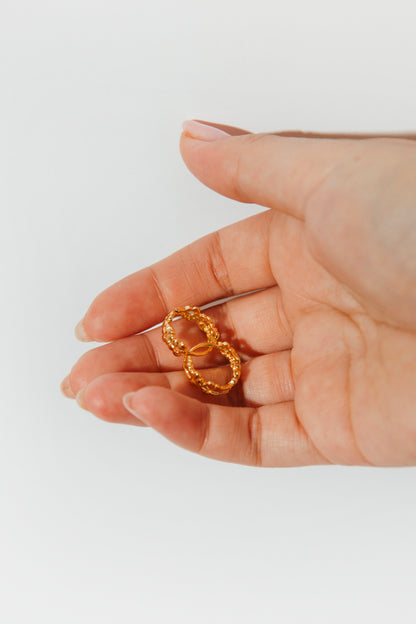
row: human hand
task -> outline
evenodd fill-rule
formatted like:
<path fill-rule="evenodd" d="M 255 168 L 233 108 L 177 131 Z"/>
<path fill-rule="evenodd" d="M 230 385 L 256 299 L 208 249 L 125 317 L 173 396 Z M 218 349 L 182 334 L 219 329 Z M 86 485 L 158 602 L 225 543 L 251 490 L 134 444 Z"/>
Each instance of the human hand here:
<path fill-rule="evenodd" d="M 408 465 L 416 464 L 416 142 L 400 138 L 345 139 L 292 137 L 267 134 L 229 136 L 190 121 L 181 138 L 181 152 L 190 170 L 206 185 L 231 198 L 272 209 L 208 235 L 157 264 L 126 277 L 100 294 L 92 303 L 77 331 L 83 340 L 110 341 L 84 354 L 63 383 L 64 391 L 97 416 L 111 422 L 149 425 L 179 446 L 212 458 L 251 465 L 280 466 L 315 464 Z M 162 341 L 160 328 L 152 329 L 174 306 L 207 304 L 232 295 L 243 295 L 209 309 L 224 340 L 231 342 L 243 360 L 241 381 L 229 394 L 214 398 L 204 395 L 187 381 L 180 364 Z"/>

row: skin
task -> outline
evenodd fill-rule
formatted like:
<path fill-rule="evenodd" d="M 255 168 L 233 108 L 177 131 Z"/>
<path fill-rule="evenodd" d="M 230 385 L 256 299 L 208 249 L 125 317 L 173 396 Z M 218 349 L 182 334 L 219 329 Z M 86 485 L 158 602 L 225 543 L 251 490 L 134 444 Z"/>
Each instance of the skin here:
<path fill-rule="evenodd" d="M 235 128 L 216 126 L 230 133 L 214 140 L 200 139 L 192 123 L 181 136 L 180 151 L 191 172 L 203 183 L 229 198 L 264 205 L 268 210 L 197 241 L 151 267 L 128 276 L 99 295 L 91 305 L 77 331 L 80 339 L 109 342 L 82 355 L 63 384 L 63 391 L 96 416 L 110 422 L 150 426 L 179 446 L 214 459 L 258 466 L 294 466 L 320 464 L 395 466 L 416 465 L 416 143 L 413 137 L 318 136 L 299 133 L 251 134 Z M 239 352 L 243 361 L 241 382 L 227 395 L 215 398 L 204 395 L 186 380 L 181 363 L 162 342 L 160 328 L 150 329 L 177 305 L 203 305 L 236 295 L 241 295 L 208 310 L 222 334 Z M 197 329 L 184 321 L 176 325 L 188 345 L 202 341 Z M 225 362 L 215 358 L 199 366 L 214 369 Z M 228 367 L 217 369 L 218 381 L 227 379 Z"/>

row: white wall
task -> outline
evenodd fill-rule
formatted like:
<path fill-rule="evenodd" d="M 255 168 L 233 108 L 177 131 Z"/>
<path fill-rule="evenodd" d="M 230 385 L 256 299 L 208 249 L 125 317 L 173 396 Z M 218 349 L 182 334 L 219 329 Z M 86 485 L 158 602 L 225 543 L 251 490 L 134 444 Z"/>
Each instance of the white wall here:
<path fill-rule="evenodd" d="M 262 209 L 226 200 L 201 186 L 184 167 L 177 148 L 182 120 L 193 117 L 236 125 L 255 131 L 298 129 L 320 131 L 416 131 L 416 6 L 413 0 L 281 1 L 116 0 L 0 0 L 0 384 L 0 484 L 0 614 L 3 622 L 82 623 L 291 623 L 413 622 L 416 503 L 415 469 L 316 468 L 263 470 L 212 462 L 178 449 L 150 430 L 105 424 L 62 397 L 58 385 L 85 348 L 73 338 L 73 328 L 95 295 L 109 284 L 212 230 Z"/>

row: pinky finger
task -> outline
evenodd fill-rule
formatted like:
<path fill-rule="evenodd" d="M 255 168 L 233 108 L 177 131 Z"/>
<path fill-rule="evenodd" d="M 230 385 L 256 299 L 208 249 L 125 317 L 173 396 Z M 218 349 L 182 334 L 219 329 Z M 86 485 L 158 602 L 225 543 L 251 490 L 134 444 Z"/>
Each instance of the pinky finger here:
<path fill-rule="evenodd" d="M 172 442 L 186 449 L 212 459 L 255 466 L 299 466 L 329 463 L 314 446 L 296 416 L 293 402 L 282 403 L 255 408 L 228 407 L 204 403 L 168 389 L 159 387 L 145 387 L 136 392 L 125 395 L 123 400 L 126 408 L 135 416 Z"/>

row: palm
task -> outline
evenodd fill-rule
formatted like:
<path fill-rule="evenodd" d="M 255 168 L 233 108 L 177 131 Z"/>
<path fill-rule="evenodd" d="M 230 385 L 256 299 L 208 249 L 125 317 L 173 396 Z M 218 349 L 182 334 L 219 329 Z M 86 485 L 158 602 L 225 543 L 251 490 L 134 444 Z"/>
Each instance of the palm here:
<path fill-rule="evenodd" d="M 311 250 L 317 247 L 309 242 L 308 224 L 276 212 L 271 230 L 271 249 L 276 250 L 276 257 L 271 256 L 271 265 L 280 289 L 278 295 L 281 299 L 280 311 L 293 331 L 293 347 L 291 353 L 291 369 L 293 377 L 294 401 L 297 417 L 316 448 L 329 461 L 339 463 L 397 463 L 406 455 L 408 463 L 414 462 L 416 421 L 411 427 L 407 424 L 414 411 L 415 397 L 414 384 L 416 337 L 414 332 L 395 327 L 382 319 L 377 320 L 370 312 L 374 301 L 358 296 L 333 276 L 338 270 L 328 262 L 326 268 L 316 261 Z M 352 277 L 356 269 L 354 259 L 351 259 L 350 269 Z M 291 240 L 291 245 L 284 245 L 285 240 Z"/>
<path fill-rule="evenodd" d="M 397 279 L 392 270 L 376 284 L 367 282 L 360 266 L 360 254 L 352 253 L 351 228 L 363 229 L 363 224 L 344 217 L 357 209 L 349 194 L 355 172 L 348 166 L 335 169 L 292 202 L 305 208 L 304 214 L 288 209 L 268 211 L 200 241 L 151 268 L 132 275 L 99 296 L 84 319 L 84 327 L 92 338 L 112 342 L 83 356 L 71 372 L 71 386 L 75 392 L 84 387 L 82 403 L 100 417 L 114 422 L 139 423 L 121 406 L 123 394 L 152 386 L 142 392 L 144 420 L 179 445 L 218 459 L 265 465 L 294 465 L 308 463 L 371 463 L 378 464 L 415 463 L 416 422 L 410 410 L 415 403 L 416 337 L 410 312 L 386 299 L 386 292 Z M 180 364 L 164 346 L 158 329 L 140 333 L 162 320 L 165 313 L 177 305 L 206 303 L 231 294 L 244 295 L 214 308 L 212 313 L 221 331 L 239 350 L 244 360 L 242 383 L 227 396 L 215 401 L 202 395 L 185 381 Z M 212 180 L 203 180 L 224 194 L 252 201 L 244 187 L 251 184 L 242 176 L 238 190 L 232 180 L 224 189 L 224 171 L 211 170 Z M 357 212 L 370 214 L 372 199 Z M 181 274 L 191 267 L 192 271 L 184 281 Z M 149 303 L 144 312 L 141 302 L 144 296 Z M 344 219 L 348 227 L 339 229 L 338 224 Z M 199 173 L 196 156 L 192 167 Z M 337 219 L 331 218 L 337 204 Z M 257 182 L 263 194 L 266 186 Z M 397 302 L 403 289 L 397 289 Z M 146 399 L 152 410 L 146 412 Z"/>

